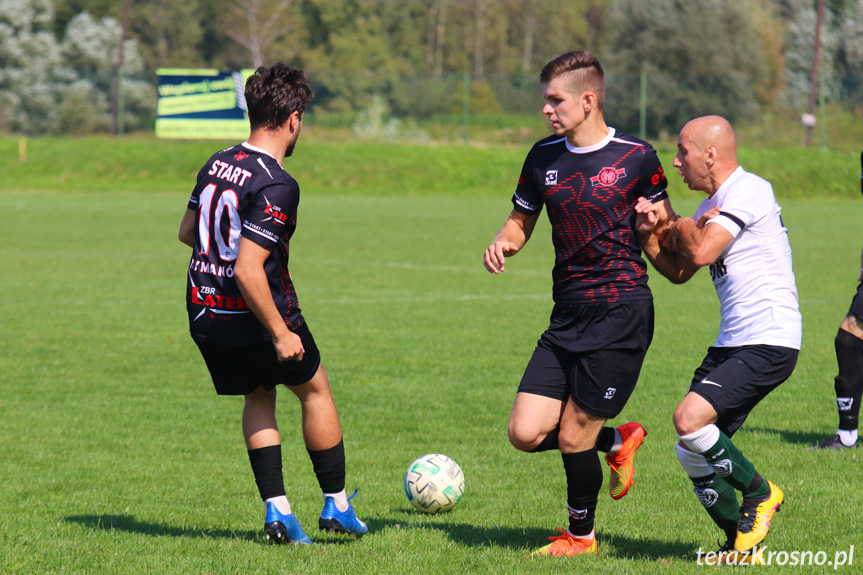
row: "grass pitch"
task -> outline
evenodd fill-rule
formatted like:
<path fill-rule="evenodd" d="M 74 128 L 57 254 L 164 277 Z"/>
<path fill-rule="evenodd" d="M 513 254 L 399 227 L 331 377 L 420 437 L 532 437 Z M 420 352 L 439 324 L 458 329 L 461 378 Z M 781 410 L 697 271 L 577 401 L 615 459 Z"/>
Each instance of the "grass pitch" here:
<path fill-rule="evenodd" d="M 184 302 L 188 249 L 175 238 L 191 185 L 144 191 L 10 191 L 0 193 L 4 211 L 0 279 L 0 574 L 459 573 L 693 573 L 698 549 L 714 550 L 719 534 L 695 498 L 675 456 L 671 414 L 718 327 L 718 305 L 706 271 L 679 287 L 651 274 L 657 312 L 656 335 L 636 391 L 616 423 L 640 420 L 650 433 L 636 461 L 637 484 L 625 499 L 611 501 L 604 483 L 596 518 L 600 555 L 572 560 L 524 557 L 566 522 L 564 477 L 559 454 L 522 454 L 507 444 L 506 424 L 519 377 L 550 314 L 552 250 L 545 218 L 527 247 L 497 278 L 484 271 L 480 256 L 509 212 L 510 185 L 497 194 L 473 193 L 470 185 L 413 197 L 306 185 L 300 162 L 294 173 L 304 190 L 290 264 L 303 310 L 319 343 L 342 420 L 347 451 L 348 489 L 361 488 L 355 507 L 371 530 L 361 541 L 315 531 L 322 500 L 300 437 L 298 404 L 286 390 L 279 406 L 288 497 L 316 546 L 268 547 L 261 536 L 263 515 L 239 429 L 242 400 L 216 397 L 203 362 L 188 335 Z M 805 448 L 835 430 L 833 337 L 855 291 L 860 248 L 859 199 L 788 199 L 780 199 L 792 244 L 804 323 L 804 346 L 795 374 L 755 410 L 735 439 L 763 475 L 784 488 L 787 499 L 767 541 L 769 550 L 837 552 L 857 548 L 851 573 L 862 560 L 861 452 L 808 452 Z M 403 494 L 402 478 L 410 462 L 426 452 L 443 452 L 459 462 L 466 476 L 466 495 L 455 511 L 434 517 L 415 513 Z M 672 198 L 680 213 L 692 213 L 695 198 Z M 387 189 L 400 175 L 382 173 Z M 512 176 L 520 169 L 520 160 L 504 167 Z M 788 571 L 825 572 L 828 565 Z"/>

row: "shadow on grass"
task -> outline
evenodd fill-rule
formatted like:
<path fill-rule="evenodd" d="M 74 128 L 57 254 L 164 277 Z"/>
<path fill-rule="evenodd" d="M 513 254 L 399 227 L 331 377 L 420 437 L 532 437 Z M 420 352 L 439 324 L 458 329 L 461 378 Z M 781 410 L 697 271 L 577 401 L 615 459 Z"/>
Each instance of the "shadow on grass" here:
<path fill-rule="evenodd" d="M 102 514 L 104 515 L 77 515 L 64 518 L 66 522 L 79 524 L 89 528 L 104 531 L 119 531 L 147 535 L 157 537 L 211 538 L 240 539 L 253 540 L 262 538 L 260 532 L 253 531 L 201 528 L 190 526 L 177 527 L 156 523 L 141 521 L 129 515 Z"/>
<path fill-rule="evenodd" d="M 799 431 L 753 426 L 741 428 L 741 431 L 759 432 L 779 435 L 785 442 L 808 447 L 817 444 L 830 435 L 830 432 L 819 432 Z"/>
<path fill-rule="evenodd" d="M 71 516 L 64 518 L 65 522 L 79 524 L 89 528 L 108 532 L 117 531 L 146 535 L 156 537 L 247 540 L 256 543 L 269 544 L 264 537 L 262 530 L 236 530 L 209 528 L 202 528 L 191 526 L 175 527 L 157 523 L 141 521 L 129 515 L 118 515 L 106 514 L 104 515 L 83 515 Z M 325 534 L 315 537 L 316 533 L 309 533 L 315 543 L 330 544 L 342 544 L 353 540 L 353 537 L 338 536 Z"/>
<path fill-rule="evenodd" d="M 410 519 L 403 521 L 373 520 L 368 522 L 371 532 L 387 528 L 406 529 L 434 529 L 442 532 L 454 542 L 469 547 L 502 548 L 529 553 L 548 543 L 548 537 L 560 533 L 545 528 L 533 527 L 518 528 L 506 527 L 487 527 L 458 522 L 422 521 L 422 515 L 418 515 L 415 522 Z M 632 537 L 607 534 L 598 529 L 597 537 L 601 553 L 607 556 L 629 559 L 667 560 L 676 559 L 693 559 L 699 546 L 695 541 L 665 541 L 636 535 Z"/>
<path fill-rule="evenodd" d="M 545 544 L 552 532 L 543 528 L 483 527 L 467 523 L 445 522 L 423 522 L 419 515 L 406 521 L 383 519 L 367 519 L 370 537 L 388 528 L 401 529 L 436 529 L 457 543 L 469 547 L 503 548 L 529 553 Z M 267 544 L 261 531 L 200 528 L 193 526 L 176 527 L 139 520 L 129 515 L 104 514 L 100 515 L 77 515 L 64 518 L 64 522 L 79 524 L 91 529 L 112 532 L 116 531 L 158 537 L 247 540 L 256 543 Z M 695 556 L 696 542 L 664 541 L 642 537 L 607 535 L 600 530 L 597 535 L 603 555 L 628 559 L 690 559 Z M 309 533 L 316 544 L 343 544 L 355 541 L 353 537 L 325 534 Z"/>

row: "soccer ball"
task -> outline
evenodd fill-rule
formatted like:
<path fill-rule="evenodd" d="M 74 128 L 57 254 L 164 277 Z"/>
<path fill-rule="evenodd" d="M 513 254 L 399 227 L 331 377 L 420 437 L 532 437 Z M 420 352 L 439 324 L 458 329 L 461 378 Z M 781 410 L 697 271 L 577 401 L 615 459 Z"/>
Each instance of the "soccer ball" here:
<path fill-rule="evenodd" d="M 464 493 L 464 476 L 461 468 L 454 460 L 445 455 L 439 454 L 427 454 L 415 460 L 409 467 L 404 480 L 404 487 L 407 498 L 416 509 L 425 513 L 434 514 L 449 511 L 457 505 Z"/>

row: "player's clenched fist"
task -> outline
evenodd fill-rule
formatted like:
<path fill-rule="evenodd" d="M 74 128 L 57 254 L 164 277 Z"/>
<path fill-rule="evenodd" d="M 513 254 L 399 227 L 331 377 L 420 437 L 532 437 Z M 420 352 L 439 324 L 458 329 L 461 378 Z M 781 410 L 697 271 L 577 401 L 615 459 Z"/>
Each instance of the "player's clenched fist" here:
<path fill-rule="evenodd" d="M 278 361 L 282 362 L 287 361 L 302 361 L 305 350 L 300 337 L 295 333 L 287 330 L 284 334 L 278 337 L 274 337 L 273 342 L 276 352 Z"/>

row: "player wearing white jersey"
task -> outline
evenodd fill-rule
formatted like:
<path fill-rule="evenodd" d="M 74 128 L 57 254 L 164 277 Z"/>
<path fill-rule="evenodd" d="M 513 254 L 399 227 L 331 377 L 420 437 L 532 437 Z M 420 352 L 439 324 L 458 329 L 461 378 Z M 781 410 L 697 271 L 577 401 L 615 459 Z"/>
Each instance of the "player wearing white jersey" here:
<path fill-rule="evenodd" d="M 635 209 L 642 215 L 638 228 L 645 254 L 661 273 L 676 283 L 686 282 L 701 266 L 709 266 L 722 314 L 719 335 L 692 379 L 688 392 L 675 411 L 674 420 L 679 439 L 677 449 L 679 461 L 693 482 L 696 495 L 716 524 L 726 533 L 725 558 L 737 562 L 753 561 L 759 556 L 750 552 L 766 537 L 772 518 L 784 499 L 782 491 L 770 481 L 764 480 L 730 439 L 758 403 L 793 373 L 802 339 L 802 326 L 787 234 L 770 183 L 738 166 L 736 154 L 736 137 L 730 124 L 719 116 L 707 116 L 690 121 L 681 131 L 674 165 L 689 187 L 709 194 L 692 217 L 663 221 L 652 203 L 644 199 Z M 743 504 L 738 508 L 737 490 L 743 494 Z"/>
<path fill-rule="evenodd" d="M 713 195 L 703 201 L 695 213 L 694 220 L 699 220 L 714 208 L 719 210 L 718 215 L 710 220 L 710 224 L 717 224 L 726 230 L 734 239 L 708 267 L 720 302 L 721 317 L 720 328 L 714 347 L 728 347 L 763 344 L 789 347 L 799 350 L 802 338 L 802 326 L 788 237 L 781 218 L 781 210 L 775 199 L 770 183 L 738 166 Z"/>

